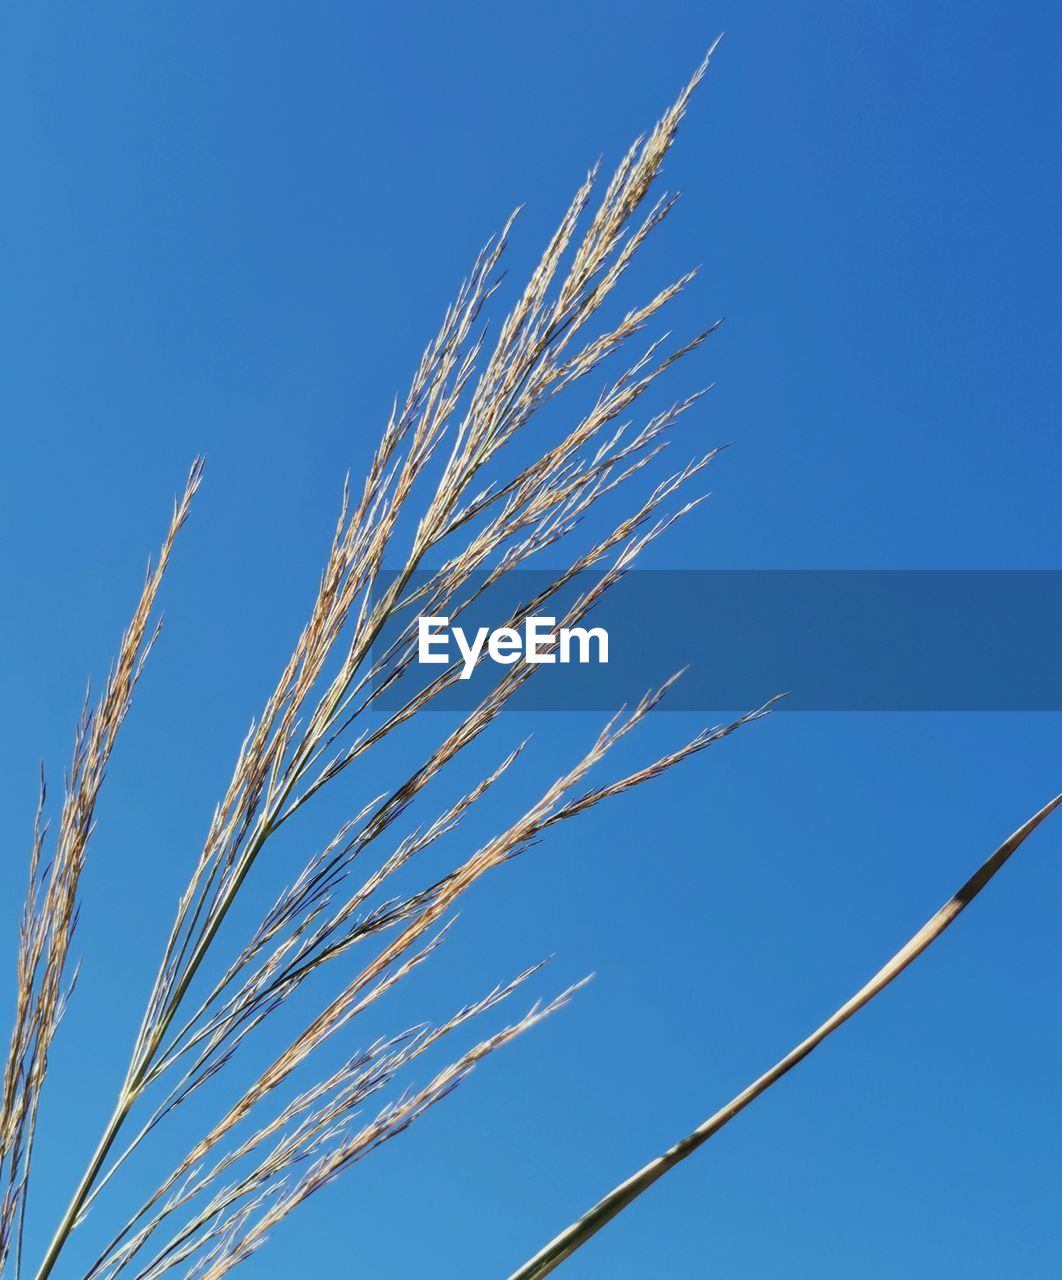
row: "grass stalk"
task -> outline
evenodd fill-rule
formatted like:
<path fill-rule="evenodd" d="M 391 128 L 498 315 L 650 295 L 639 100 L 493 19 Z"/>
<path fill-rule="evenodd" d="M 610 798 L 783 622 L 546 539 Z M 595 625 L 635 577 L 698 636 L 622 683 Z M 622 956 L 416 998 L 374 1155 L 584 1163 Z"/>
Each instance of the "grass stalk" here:
<path fill-rule="evenodd" d="M 1056 796 L 1005 840 L 928 922 L 862 987 L 809 1036 L 689 1134 L 616 1187 L 509 1276 L 508 1280 L 543 1280 L 664 1175 L 681 1163 L 788 1073 L 843 1024 L 864 1007 L 946 931 L 968 905 L 981 892 L 1027 838 L 1062 802 L 1062 794 Z"/>
<path fill-rule="evenodd" d="M 134 1098 L 123 1091 L 100 1138 L 96 1148 L 51 1240 L 37 1272 L 38 1280 L 45 1280 L 52 1272 L 67 1241 L 79 1218 L 97 1178 L 131 1110 Z"/>

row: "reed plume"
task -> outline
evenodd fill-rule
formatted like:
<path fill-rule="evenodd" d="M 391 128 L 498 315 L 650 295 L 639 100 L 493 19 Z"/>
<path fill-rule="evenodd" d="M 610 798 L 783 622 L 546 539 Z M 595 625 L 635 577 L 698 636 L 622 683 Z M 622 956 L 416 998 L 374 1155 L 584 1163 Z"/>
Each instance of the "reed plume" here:
<path fill-rule="evenodd" d="M 361 486 L 346 489 L 311 612 L 270 696 L 247 732 L 176 910 L 111 1115 L 33 1274 L 44 1280 L 58 1267 L 89 1280 L 153 1280 L 170 1272 L 216 1280 L 255 1252 L 275 1226 L 316 1190 L 413 1123 L 486 1057 L 567 1001 L 568 991 L 485 1037 L 419 1085 L 407 1083 L 367 1119 L 365 1106 L 404 1081 L 421 1056 L 507 999 L 538 967 L 496 987 L 438 1024 L 409 1027 L 372 1043 L 292 1097 L 295 1079 L 320 1050 L 432 955 L 444 940 L 458 900 L 481 878 L 533 846 L 549 829 L 646 782 L 765 713 L 767 706 L 701 734 L 627 776 L 591 783 L 589 773 L 658 704 L 666 685 L 608 723 L 582 756 L 499 834 L 469 849 L 445 875 L 422 875 L 418 888 L 397 890 L 398 876 L 460 825 L 521 754 L 519 745 L 471 790 L 435 802 L 436 817 L 401 836 L 397 825 L 415 801 L 445 784 L 453 761 L 488 729 L 536 668 L 510 666 L 434 748 L 408 760 L 400 776 L 291 873 L 289 886 L 235 946 L 223 930 L 267 846 L 320 793 L 431 704 L 460 676 L 457 662 L 423 687 L 408 688 L 417 611 L 458 616 L 498 582 L 550 549 L 565 562 L 547 587 L 503 620 L 513 626 L 574 590 L 560 625 L 578 624 L 626 573 L 644 548 L 696 505 L 687 488 L 715 455 L 708 451 L 629 496 L 665 447 L 669 431 L 701 394 L 686 395 L 635 427 L 628 419 L 657 380 L 702 343 L 714 326 L 676 346 L 659 336 L 626 361 L 560 435 L 535 434 L 530 461 L 514 462 L 511 440 L 638 338 L 693 277 L 685 274 L 608 324 L 601 313 L 639 249 L 668 216 L 676 196 L 649 197 L 707 59 L 655 127 L 630 148 L 591 211 L 600 174 L 589 172 L 490 346 L 483 325 L 513 221 L 480 254 L 382 431 Z M 68 990 L 69 953 L 95 801 L 111 748 L 154 635 L 149 629 L 158 584 L 202 473 L 197 462 L 99 705 L 82 719 L 50 869 L 41 871 L 47 829 L 39 816 L 31 852 L 30 891 L 19 951 L 18 1004 L 4 1086 L 0 1274 L 23 1275 L 23 1230 L 34 1130 L 49 1053 Z M 68 1242 L 90 1211 L 99 1212 L 115 1175 L 209 1081 L 228 1091 L 215 1119 L 130 1215 L 119 1214 L 108 1241 L 88 1268 L 66 1266 Z M 304 1008 L 302 1029 L 249 1081 L 239 1078 L 240 1051 L 281 1009 Z M 625 499 L 625 512 L 576 550 L 573 534 L 587 513 L 615 493 Z M 341 975 L 338 993 L 316 1010 L 303 986 L 324 968 Z"/>
<path fill-rule="evenodd" d="M 78 917 L 78 892 L 94 822 L 95 807 L 116 738 L 130 706 L 134 690 L 161 625 L 151 625 L 155 602 L 177 536 L 189 513 L 191 502 L 203 476 L 199 460 L 192 467 L 182 498 L 177 502 L 155 566 L 149 564 L 146 582 L 99 700 L 93 705 L 87 696 L 78 725 L 50 865 L 41 863 L 48 831 L 42 816 L 47 795 L 43 775 L 30 855 L 28 891 L 19 933 L 17 959 L 17 999 L 0 1100 L 0 1275 L 13 1249 L 20 1258 L 27 1194 L 38 1112 L 51 1048 L 76 976 L 69 973 L 70 951 Z"/>

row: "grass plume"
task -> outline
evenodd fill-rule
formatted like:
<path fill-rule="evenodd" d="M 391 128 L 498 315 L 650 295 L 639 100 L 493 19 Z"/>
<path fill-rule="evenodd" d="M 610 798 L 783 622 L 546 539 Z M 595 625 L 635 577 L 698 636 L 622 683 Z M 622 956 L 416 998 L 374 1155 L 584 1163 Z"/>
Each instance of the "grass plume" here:
<path fill-rule="evenodd" d="M 29 864 L 29 886 L 18 939 L 16 1003 L 0 1102 L 0 1275 L 13 1251 L 20 1257 L 37 1118 L 51 1049 L 75 978 L 70 973 L 70 950 L 78 918 L 79 886 L 93 829 L 96 804 L 116 738 L 132 702 L 133 693 L 161 626 L 152 622 L 155 602 L 176 538 L 189 513 L 191 502 L 203 476 L 199 459 L 192 467 L 182 498 L 175 504 L 170 524 L 155 565 L 149 565 L 145 584 L 100 698 L 94 705 L 88 693 L 78 725 L 50 862 L 42 862 L 48 830 L 43 818 L 46 795 L 43 773 Z"/>
<path fill-rule="evenodd" d="M 633 144 L 602 191 L 596 168 L 582 182 L 530 277 L 488 344 L 484 320 L 499 291 L 501 263 L 513 221 L 481 252 L 386 423 L 360 486 L 346 488 L 312 609 L 274 687 L 246 734 L 175 912 L 111 1115 L 33 1274 L 45 1280 L 68 1258 L 67 1245 L 88 1213 L 100 1211 L 115 1177 L 191 1097 L 212 1081 L 226 1096 L 214 1119 L 132 1213 L 119 1215 L 108 1242 L 88 1268 L 64 1269 L 87 1280 L 151 1280 L 169 1273 L 216 1280 L 256 1251 L 274 1227 L 313 1193 L 411 1124 L 488 1056 L 567 1001 L 569 991 L 481 1039 L 419 1085 L 404 1082 L 420 1057 L 512 996 L 534 968 L 434 1025 L 409 1027 L 373 1043 L 292 1097 L 296 1078 L 336 1036 L 429 958 L 444 941 L 458 902 L 477 881 L 534 845 L 550 829 L 649 781 L 767 711 L 765 707 L 702 734 L 624 777 L 594 782 L 589 776 L 658 703 L 667 686 L 614 719 L 526 812 L 410 891 L 397 878 L 463 822 L 519 757 L 519 746 L 470 790 L 435 801 L 436 818 L 402 836 L 399 825 L 410 806 L 447 785 L 453 762 L 492 725 L 535 668 L 509 667 L 436 746 L 408 759 L 399 777 L 302 863 L 260 921 L 233 943 L 245 890 L 267 846 L 324 790 L 430 705 L 460 674 L 457 662 L 423 688 L 407 689 L 416 610 L 459 614 L 488 588 L 547 550 L 563 560 L 550 585 L 503 621 L 514 626 L 577 585 L 560 625 L 577 624 L 626 573 L 644 548 L 696 505 L 689 486 L 715 455 L 711 450 L 638 488 L 666 446 L 669 430 L 700 398 L 688 393 L 635 426 L 645 392 L 704 341 L 714 326 L 676 345 L 656 336 L 604 375 L 693 279 L 684 274 L 606 323 L 603 311 L 639 250 L 667 218 L 677 197 L 650 194 L 708 58 L 653 129 Z M 19 952 L 19 1000 L 4 1087 L 0 1274 L 23 1275 L 22 1238 L 34 1129 L 50 1049 L 66 995 L 68 959 L 96 794 L 154 633 L 148 629 L 161 576 L 202 474 L 197 462 L 98 708 L 82 720 L 50 870 L 41 871 L 47 832 L 39 817 L 31 855 L 30 894 Z M 241 1049 L 293 1007 L 304 1010 L 301 1029 L 249 1080 L 240 1076 Z M 599 387 L 588 408 L 569 409 L 564 431 L 527 433 L 546 409 L 592 377 Z M 575 544 L 574 532 L 608 494 L 625 504 L 587 544 Z M 316 1008 L 305 983 L 326 968 L 339 976 L 338 993 Z M 365 1106 L 393 1087 L 400 1091 L 366 1119 Z M 383 709 L 382 691 L 395 692 L 398 703 Z M 508 448 L 522 432 L 533 448 Z"/>

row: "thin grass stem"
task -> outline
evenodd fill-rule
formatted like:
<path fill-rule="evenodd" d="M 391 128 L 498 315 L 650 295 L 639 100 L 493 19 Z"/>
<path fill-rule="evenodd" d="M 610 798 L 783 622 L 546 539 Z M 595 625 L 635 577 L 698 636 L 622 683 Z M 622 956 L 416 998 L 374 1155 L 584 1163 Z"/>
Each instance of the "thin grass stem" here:
<path fill-rule="evenodd" d="M 965 908 L 981 892 L 1026 839 L 1062 802 L 1062 793 L 1050 801 L 1004 841 L 938 912 L 862 987 L 829 1018 L 775 1064 L 679 1142 L 625 1180 L 509 1276 L 508 1280 L 543 1280 L 664 1175 L 688 1157 L 803 1060 L 832 1033 L 865 1006 L 944 933 Z"/>

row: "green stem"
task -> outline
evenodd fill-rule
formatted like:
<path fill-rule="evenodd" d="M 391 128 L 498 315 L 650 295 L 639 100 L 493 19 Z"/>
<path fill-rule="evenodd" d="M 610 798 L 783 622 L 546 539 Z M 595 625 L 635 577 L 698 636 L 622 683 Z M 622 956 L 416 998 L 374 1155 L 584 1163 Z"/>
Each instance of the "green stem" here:
<path fill-rule="evenodd" d="M 76 1225 L 78 1216 L 134 1102 L 135 1096 L 123 1089 L 122 1093 L 89 1164 L 53 1237 L 38 1271 L 36 1280 L 46 1280 L 51 1273 L 68 1238 Z"/>

